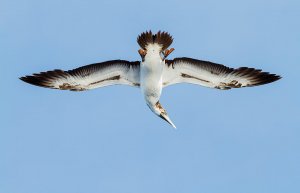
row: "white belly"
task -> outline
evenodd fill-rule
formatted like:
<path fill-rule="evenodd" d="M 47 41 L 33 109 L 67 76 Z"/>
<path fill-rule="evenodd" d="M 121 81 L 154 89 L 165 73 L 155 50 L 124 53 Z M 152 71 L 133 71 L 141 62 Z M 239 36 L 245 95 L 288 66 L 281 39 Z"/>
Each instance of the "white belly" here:
<path fill-rule="evenodd" d="M 142 63 L 141 68 L 141 89 L 145 99 L 148 105 L 152 105 L 156 104 L 159 99 L 161 95 L 162 87 L 162 78 L 163 66 L 164 66 L 160 58 L 157 60 L 146 60 Z"/>

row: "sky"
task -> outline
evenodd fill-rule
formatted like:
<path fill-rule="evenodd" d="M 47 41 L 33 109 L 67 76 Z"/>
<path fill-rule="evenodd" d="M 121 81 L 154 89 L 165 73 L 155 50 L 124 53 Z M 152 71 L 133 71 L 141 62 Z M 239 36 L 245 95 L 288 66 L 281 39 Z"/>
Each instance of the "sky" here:
<path fill-rule="evenodd" d="M 0 0 L 0 188 L 0 193 L 96 193 L 100 192 L 111 193 L 200 193 L 265 193 L 300 192 L 300 91 L 299 87 L 300 55 L 300 1 L 284 0 L 208 1 L 161 1 L 157 0 L 147 1 L 130 0 L 126 1 L 70 0 Z M 187 84 L 174 85 L 164 89 L 160 100 L 178 129 L 173 128 L 149 110 L 139 89 L 127 86 L 112 86 L 85 92 L 75 92 L 47 89 L 33 86 L 20 81 L 19 77 L 33 73 L 55 69 L 69 70 L 87 64 L 116 59 L 122 59 L 132 61 L 139 60 L 137 38 L 140 33 L 147 30 L 166 30 L 175 38 L 172 46 L 176 49 L 169 57 L 190 57 L 220 63 L 235 68 L 243 66 L 252 67 L 281 75 L 281 80 L 268 85 L 224 91 Z"/>

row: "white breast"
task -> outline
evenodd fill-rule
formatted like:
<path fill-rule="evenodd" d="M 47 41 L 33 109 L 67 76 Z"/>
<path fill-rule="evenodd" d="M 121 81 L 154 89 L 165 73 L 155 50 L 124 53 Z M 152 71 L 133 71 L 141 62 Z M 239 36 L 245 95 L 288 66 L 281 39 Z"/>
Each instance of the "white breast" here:
<path fill-rule="evenodd" d="M 164 61 L 161 60 L 160 53 L 160 46 L 156 44 L 149 44 L 147 48 L 147 54 L 146 54 L 144 62 L 143 61 L 140 69 L 141 71 L 141 78 L 140 76 L 141 84 L 141 89 L 145 99 L 148 105 L 154 105 L 159 99 L 161 94 L 162 86 L 162 76 L 164 64 Z"/>

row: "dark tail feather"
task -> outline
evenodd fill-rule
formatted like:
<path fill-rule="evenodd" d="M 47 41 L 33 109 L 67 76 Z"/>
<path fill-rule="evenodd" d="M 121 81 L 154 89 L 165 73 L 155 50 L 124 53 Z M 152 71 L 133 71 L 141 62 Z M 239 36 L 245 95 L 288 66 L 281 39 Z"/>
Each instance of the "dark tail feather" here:
<path fill-rule="evenodd" d="M 164 50 L 166 49 L 172 44 L 173 40 L 172 36 L 169 33 L 165 32 L 158 31 L 158 33 L 153 35 L 151 31 L 147 31 L 142 33 L 138 36 L 137 41 L 141 48 L 142 48 L 145 50 L 148 44 L 151 44 L 156 43 L 162 45 L 162 50 Z"/>

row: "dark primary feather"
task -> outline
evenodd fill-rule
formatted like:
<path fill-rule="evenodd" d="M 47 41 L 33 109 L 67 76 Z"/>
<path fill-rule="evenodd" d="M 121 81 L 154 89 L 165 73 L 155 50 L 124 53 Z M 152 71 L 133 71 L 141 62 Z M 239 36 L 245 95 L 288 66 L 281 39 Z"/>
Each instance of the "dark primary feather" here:
<path fill-rule="evenodd" d="M 259 69 L 250 68 L 246 67 L 241 67 L 236 69 L 227 67 L 221 64 L 214 63 L 212 62 L 199 60 L 190 58 L 183 57 L 181 58 L 176 58 L 172 60 L 166 60 L 166 64 L 169 70 L 173 69 L 174 73 L 179 71 L 185 72 L 176 76 L 182 76 L 184 81 L 195 83 L 198 79 L 201 84 L 209 87 L 213 87 L 221 89 L 226 89 L 244 87 L 248 87 L 261 85 L 273 82 L 279 80 L 281 77 L 275 74 L 271 74 L 267 72 L 263 72 Z M 170 76 L 171 76 L 172 72 L 169 72 Z M 190 72 L 187 75 L 186 72 Z M 247 82 L 247 84 L 244 83 Z"/>
<path fill-rule="evenodd" d="M 51 82 L 58 78 L 66 78 L 69 76 L 68 72 L 57 69 L 54 69 L 56 70 L 43 72 L 37 73 L 33 73 L 35 74 L 31 75 L 20 77 L 21 80 L 27 83 L 37 86 L 38 86 L 57 89 L 55 87 L 51 85 Z"/>
<path fill-rule="evenodd" d="M 121 78 L 121 74 L 118 73 L 118 71 L 126 69 L 125 70 L 129 71 L 130 69 L 135 70 L 139 67 L 140 62 L 136 61 L 137 62 L 131 62 L 123 60 L 111 60 L 113 61 L 108 61 L 100 63 L 96 63 L 84 66 L 71 70 L 65 71 L 56 69 L 56 70 L 37 73 L 28 76 L 20 77 L 21 80 L 30 84 L 43 87 L 66 90 L 79 91 L 89 89 L 88 87 L 96 84 L 101 82 L 108 81 L 117 80 Z M 105 70 L 111 70 L 110 72 L 113 76 L 102 79 L 99 76 L 99 80 L 95 81 L 96 82 L 91 82 L 87 85 L 82 85 L 81 82 L 89 78 L 98 72 L 105 72 Z"/>

